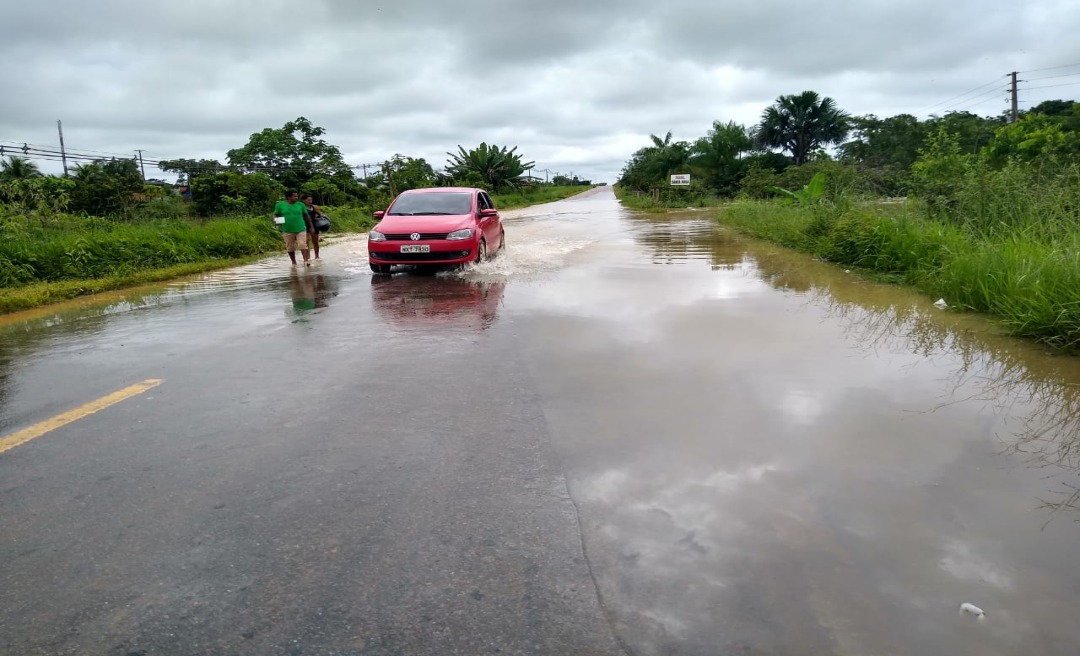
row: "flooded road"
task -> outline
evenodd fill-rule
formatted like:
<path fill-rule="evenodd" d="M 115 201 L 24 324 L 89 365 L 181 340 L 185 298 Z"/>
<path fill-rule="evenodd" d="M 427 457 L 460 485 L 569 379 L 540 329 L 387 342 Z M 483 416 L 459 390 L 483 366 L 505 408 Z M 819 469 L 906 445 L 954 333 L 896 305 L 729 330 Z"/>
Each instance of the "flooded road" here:
<path fill-rule="evenodd" d="M 508 253 L 461 273 L 369 275 L 362 236 L 338 239 L 312 269 L 291 269 L 284 257 L 157 287 L 0 319 L 0 440 L 147 379 L 158 385 L 0 452 L 0 653 L 23 654 L 912 654 L 1075 654 L 1080 652 L 1080 570 L 1075 564 L 1080 536 L 1080 362 L 1004 337 L 983 319 L 939 310 L 928 299 L 726 231 L 701 212 L 650 216 L 623 211 L 607 188 L 565 201 L 506 213 Z M 965 602 L 985 611 L 982 618 L 959 610 Z"/>

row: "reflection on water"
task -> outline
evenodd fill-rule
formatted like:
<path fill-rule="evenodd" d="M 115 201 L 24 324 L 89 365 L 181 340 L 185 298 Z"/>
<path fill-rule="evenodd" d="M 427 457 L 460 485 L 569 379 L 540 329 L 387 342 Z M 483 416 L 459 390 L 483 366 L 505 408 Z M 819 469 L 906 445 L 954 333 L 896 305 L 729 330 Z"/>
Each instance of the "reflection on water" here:
<path fill-rule="evenodd" d="M 400 330 L 427 329 L 442 327 L 484 331 L 496 321 L 505 285 L 504 281 L 485 281 L 464 279 L 459 277 L 416 274 L 400 274 L 392 276 L 372 276 L 372 303 L 379 316 L 389 325 Z"/>
<path fill-rule="evenodd" d="M 1047 468 L 1048 496 L 1035 501 L 1039 508 L 1050 511 L 1049 522 L 1063 512 L 1080 510 L 1080 358 L 1051 354 L 1035 344 L 1008 337 L 987 317 L 944 312 L 932 306 L 931 299 L 906 288 L 870 282 L 853 273 L 779 247 L 744 238 L 698 215 L 688 216 L 634 216 L 638 229 L 636 240 L 652 249 L 654 264 L 703 259 L 715 270 L 738 272 L 760 279 L 776 289 L 797 294 L 841 323 L 852 344 L 866 352 L 907 352 L 928 359 L 954 363 L 948 382 L 948 397 L 927 413 L 958 403 L 979 403 L 1012 428 L 1008 434 L 998 436 L 1004 443 L 1001 453 L 1019 458 L 1025 466 Z"/>
<path fill-rule="evenodd" d="M 744 249 L 738 245 L 743 242 L 738 236 L 707 220 L 686 220 L 672 221 L 664 217 L 650 216 L 638 217 L 638 230 L 635 234 L 635 239 L 653 249 L 653 264 L 670 264 L 692 259 L 709 259 L 716 270 L 732 270 L 745 266 Z"/>
<path fill-rule="evenodd" d="M 327 276 L 320 272 L 308 270 L 300 271 L 292 269 L 289 280 L 289 291 L 292 304 L 292 313 L 299 317 L 311 311 L 328 307 L 330 299 L 338 295 L 337 282 L 335 278 Z"/>

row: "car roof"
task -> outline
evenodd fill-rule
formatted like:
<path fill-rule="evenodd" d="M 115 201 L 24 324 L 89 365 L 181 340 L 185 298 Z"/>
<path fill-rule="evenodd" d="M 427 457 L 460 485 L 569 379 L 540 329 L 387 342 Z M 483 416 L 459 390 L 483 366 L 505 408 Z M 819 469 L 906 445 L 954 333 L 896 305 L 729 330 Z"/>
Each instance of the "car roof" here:
<path fill-rule="evenodd" d="M 433 187 L 431 188 L 423 188 L 404 191 L 402 194 L 427 193 L 445 193 L 450 192 L 461 193 L 465 192 L 472 193 L 484 190 L 478 188 L 460 187 Z"/>

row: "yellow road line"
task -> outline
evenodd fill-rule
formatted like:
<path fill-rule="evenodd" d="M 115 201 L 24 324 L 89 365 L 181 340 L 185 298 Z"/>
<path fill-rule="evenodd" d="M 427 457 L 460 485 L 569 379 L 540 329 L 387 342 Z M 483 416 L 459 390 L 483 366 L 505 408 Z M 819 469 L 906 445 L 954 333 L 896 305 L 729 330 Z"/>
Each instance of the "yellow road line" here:
<path fill-rule="evenodd" d="M 0 454 L 70 423 L 107 408 L 126 399 L 145 392 L 161 384 L 164 380 L 158 379 L 148 379 L 117 391 L 21 430 L 0 439 Z"/>

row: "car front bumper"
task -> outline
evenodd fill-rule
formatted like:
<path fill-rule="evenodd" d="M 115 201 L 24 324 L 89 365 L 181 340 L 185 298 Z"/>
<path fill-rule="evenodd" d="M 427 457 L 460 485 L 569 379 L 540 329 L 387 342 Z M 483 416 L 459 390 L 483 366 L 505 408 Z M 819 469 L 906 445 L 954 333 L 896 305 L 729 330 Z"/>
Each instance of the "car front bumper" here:
<path fill-rule="evenodd" d="M 369 242 L 368 246 L 369 258 L 370 263 L 386 265 L 403 264 L 460 264 L 474 261 L 477 245 L 474 240 L 452 241 L 440 240 L 440 241 L 414 241 L 405 242 L 397 241 Z M 401 253 L 402 246 L 426 246 L 430 248 L 429 252 L 417 253 Z"/>

